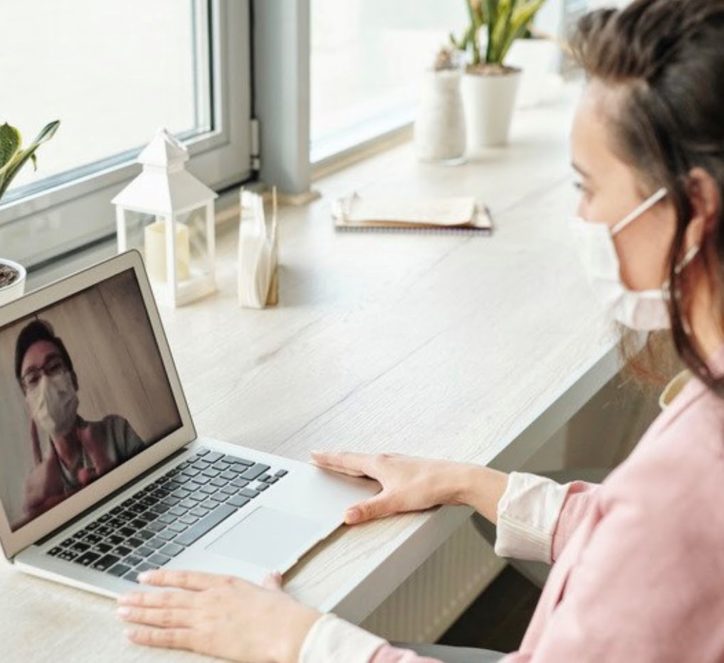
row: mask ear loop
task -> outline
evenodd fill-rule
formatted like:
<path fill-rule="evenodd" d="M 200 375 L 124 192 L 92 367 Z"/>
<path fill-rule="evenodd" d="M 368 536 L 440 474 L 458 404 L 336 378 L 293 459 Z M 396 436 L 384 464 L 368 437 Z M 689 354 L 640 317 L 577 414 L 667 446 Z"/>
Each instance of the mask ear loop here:
<path fill-rule="evenodd" d="M 668 193 L 666 188 L 662 187 L 637 207 L 620 221 L 613 226 L 611 230 L 611 234 L 613 237 L 629 224 L 665 197 Z"/>

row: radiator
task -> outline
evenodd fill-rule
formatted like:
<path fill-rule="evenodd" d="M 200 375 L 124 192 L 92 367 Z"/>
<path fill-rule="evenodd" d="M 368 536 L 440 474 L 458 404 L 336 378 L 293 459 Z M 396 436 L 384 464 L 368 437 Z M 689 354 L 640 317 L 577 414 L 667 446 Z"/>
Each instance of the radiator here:
<path fill-rule="evenodd" d="M 505 566 L 505 561 L 495 555 L 492 548 L 475 529 L 469 519 L 421 566 L 363 622 L 362 626 L 389 641 L 433 643 L 447 630 Z"/>

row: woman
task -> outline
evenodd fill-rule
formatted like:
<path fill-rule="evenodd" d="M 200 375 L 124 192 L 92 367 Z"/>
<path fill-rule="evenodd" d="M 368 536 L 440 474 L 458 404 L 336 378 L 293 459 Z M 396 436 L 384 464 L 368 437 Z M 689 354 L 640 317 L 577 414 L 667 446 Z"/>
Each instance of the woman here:
<path fill-rule="evenodd" d="M 589 79 L 572 128 L 573 163 L 580 176 L 581 201 L 576 226 L 592 281 L 621 323 L 640 330 L 670 327 L 676 351 L 695 376 L 649 429 L 632 455 L 599 486 L 577 482 L 562 486 L 530 474 L 505 474 L 486 468 L 386 455 L 316 454 L 313 460 L 326 468 L 374 477 L 383 485 L 382 493 L 346 514 L 349 524 L 438 504 L 469 504 L 498 525 L 498 553 L 555 562 L 519 651 L 508 655 L 446 649 L 426 650 L 435 660 L 524 662 L 647 661 L 723 661 L 724 657 L 724 405 L 724 237 L 722 201 L 724 186 L 724 0 L 637 0 L 621 11 L 605 10 L 585 16 L 573 44 Z M 193 649 L 236 660 L 318 663 L 415 663 L 434 660 L 391 645 L 339 619 L 302 606 L 276 589 L 279 578 L 268 580 L 266 589 L 214 576 L 157 571 L 144 582 L 189 590 L 122 597 L 120 615 L 134 624 L 129 637 L 137 643 Z"/>

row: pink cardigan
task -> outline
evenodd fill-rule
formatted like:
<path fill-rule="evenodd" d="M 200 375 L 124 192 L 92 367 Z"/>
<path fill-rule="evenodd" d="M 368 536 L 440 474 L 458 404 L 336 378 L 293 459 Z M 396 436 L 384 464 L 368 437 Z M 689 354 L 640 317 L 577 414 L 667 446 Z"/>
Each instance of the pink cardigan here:
<path fill-rule="evenodd" d="M 539 558 L 545 539 L 545 520 L 550 520 L 548 551 L 553 567 L 519 651 L 504 656 L 502 663 L 671 662 L 724 662 L 724 401 L 708 391 L 702 383 L 694 378 L 654 422 L 630 457 L 599 486 L 578 482 L 554 486 L 561 496 L 558 506 L 547 490 L 548 514 L 520 510 L 530 522 L 515 522 L 516 500 L 525 499 L 525 489 L 500 501 L 498 538 L 503 532 L 518 557 Z M 321 619 L 309 635 L 302 652 L 302 663 L 437 663 L 393 646 L 331 615 Z M 544 496 L 543 481 L 536 477 L 527 494 Z M 724 347 L 712 361 L 716 370 L 724 372 Z M 534 475 L 517 474 L 519 483 Z"/>

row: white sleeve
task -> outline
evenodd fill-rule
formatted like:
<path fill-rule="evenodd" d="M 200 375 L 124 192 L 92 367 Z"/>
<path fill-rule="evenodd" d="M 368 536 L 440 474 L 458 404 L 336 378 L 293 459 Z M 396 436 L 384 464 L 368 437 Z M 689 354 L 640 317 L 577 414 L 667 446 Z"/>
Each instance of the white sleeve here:
<path fill-rule="evenodd" d="M 528 473 L 510 472 L 506 489 L 497 506 L 497 532 L 494 551 L 498 556 L 545 562 L 550 564 L 552 560 L 552 543 L 553 535 L 569 486 L 560 484 L 551 479 Z"/>
<path fill-rule="evenodd" d="M 386 644 L 385 640 L 343 620 L 329 612 L 316 621 L 305 638 L 300 654 L 299 663 L 368 663 L 380 647 Z"/>

